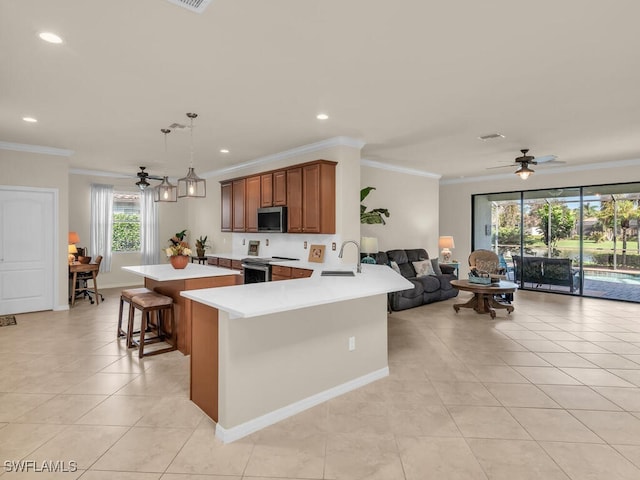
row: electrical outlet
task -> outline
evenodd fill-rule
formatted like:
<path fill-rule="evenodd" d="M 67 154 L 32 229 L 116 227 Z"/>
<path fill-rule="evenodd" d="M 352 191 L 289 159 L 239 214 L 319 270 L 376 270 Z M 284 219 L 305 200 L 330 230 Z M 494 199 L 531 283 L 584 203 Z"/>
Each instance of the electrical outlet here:
<path fill-rule="evenodd" d="M 243 247 L 246 243 L 246 239 L 243 238 L 242 243 Z"/>
<path fill-rule="evenodd" d="M 349 351 L 353 351 L 356 349 L 355 340 L 355 336 L 351 336 L 353 337 L 349 337 L 348 343 L 348 347 Z"/>
<path fill-rule="evenodd" d="M 332 242 L 332 250 L 335 251 L 336 249 L 336 242 Z"/>
<path fill-rule="evenodd" d="M 304 241 L 304 249 L 307 249 L 307 241 Z"/>
<path fill-rule="evenodd" d="M 269 239 L 266 239 L 265 242 L 266 246 L 269 246 Z"/>

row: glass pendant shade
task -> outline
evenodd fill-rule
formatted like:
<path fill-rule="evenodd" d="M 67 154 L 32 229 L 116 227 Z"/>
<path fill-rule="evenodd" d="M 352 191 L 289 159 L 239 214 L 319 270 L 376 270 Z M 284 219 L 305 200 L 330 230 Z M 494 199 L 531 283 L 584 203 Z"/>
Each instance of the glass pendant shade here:
<path fill-rule="evenodd" d="M 181 198 L 188 197 L 199 198 L 206 197 L 206 181 L 196 175 L 193 167 L 189 167 L 188 172 L 186 176 L 178 180 L 178 197 Z"/>
<path fill-rule="evenodd" d="M 146 180 L 145 178 L 141 178 L 136 184 L 139 188 L 142 192 L 143 191 L 150 185 Z"/>
<path fill-rule="evenodd" d="M 533 172 L 534 174 L 534 170 L 530 169 L 526 163 L 523 163 L 521 167 L 515 172 L 514 171 L 515 174 L 520 176 L 521 179 L 526 180 Z"/>
<path fill-rule="evenodd" d="M 164 176 L 162 181 L 159 185 L 155 187 L 154 196 L 154 201 L 159 202 L 177 202 L 177 187 L 169 182 L 167 176 Z"/>

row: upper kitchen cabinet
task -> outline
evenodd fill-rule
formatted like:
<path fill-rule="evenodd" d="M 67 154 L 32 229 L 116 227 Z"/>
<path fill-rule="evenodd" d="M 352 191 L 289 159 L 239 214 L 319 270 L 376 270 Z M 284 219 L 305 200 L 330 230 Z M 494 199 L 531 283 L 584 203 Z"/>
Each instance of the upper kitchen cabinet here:
<path fill-rule="evenodd" d="M 259 175 L 246 178 L 245 214 L 245 220 L 246 232 L 258 232 L 258 227 L 257 212 L 261 205 L 261 176 Z"/>
<path fill-rule="evenodd" d="M 336 163 L 321 160 L 293 168 L 287 169 L 287 191 L 288 233 L 314 233 L 331 234 L 335 233 L 335 169 Z"/>
<path fill-rule="evenodd" d="M 318 160 L 313 162 L 291 166 L 282 170 L 260 173 L 250 176 L 221 182 L 222 194 L 222 231 L 245 232 L 257 232 L 257 211 L 259 207 L 287 206 L 288 226 L 288 233 L 304 233 L 335 234 L 335 226 L 336 192 L 335 188 L 336 162 Z"/>
<path fill-rule="evenodd" d="M 287 190 L 286 175 L 286 171 L 282 170 L 283 171 L 277 171 L 273 173 L 273 206 L 287 206 Z"/>
<path fill-rule="evenodd" d="M 245 222 L 245 206 L 246 184 L 246 179 L 242 178 L 243 179 L 234 180 L 232 184 L 233 186 L 232 192 L 233 204 L 233 210 L 232 231 L 237 232 L 244 232 L 246 227 Z"/>
<path fill-rule="evenodd" d="M 260 207 L 269 207 L 273 206 L 273 174 L 271 173 L 261 174 L 261 200 Z"/>
<path fill-rule="evenodd" d="M 303 233 L 302 214 L 303 202 L 302 171 L 302 167 L 287 169 L 286 173 L 287 195 L 287 212 L 288 220 L 287 233 Z"/>
<path fill-rule="evenodd" d="M 221 183 L 221 231 L 226 232 L 232 231 L 233 206 L 232 187 L 232 182 Z"/>
<path fill-rule="evenodd" d="M 283 206 L 287 205 L 286 172 L 285 170 L 264 173 L 260 176 L 261 180 L 261 207 Z"/>
<path fill-rule="evenodd" d="M 335 162 L 318 161 L 302 166 L 302 232 L 307 233 L 335 234 L 335 213 L 336 207 L 335 194 Z"/>

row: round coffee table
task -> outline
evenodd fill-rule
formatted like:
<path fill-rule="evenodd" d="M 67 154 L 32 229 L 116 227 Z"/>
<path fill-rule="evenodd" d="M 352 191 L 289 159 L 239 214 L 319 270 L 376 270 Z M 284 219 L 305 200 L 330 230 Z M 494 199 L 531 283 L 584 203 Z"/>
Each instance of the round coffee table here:
<path fill-rule="evenodd" d="M 494 319 L 496 315 L 495 309 L 506 309 L 509 314 L 514 311 L 514 306 L 497 302 L 494 298 L 495 295 L 513 293 L 518 288 L 515 283 L 504 281 L 487 285 L 483 284 L 472 283 L 467 280 L 453 280 L 449 283 L 455 288 L 461 291 L 468 291 L 475 294 L 468 302 L 460 304 L 453 305 L 454 311 L 458 312 L 460 308 L 472 308 L 479 314 L 489 313 Z"/>

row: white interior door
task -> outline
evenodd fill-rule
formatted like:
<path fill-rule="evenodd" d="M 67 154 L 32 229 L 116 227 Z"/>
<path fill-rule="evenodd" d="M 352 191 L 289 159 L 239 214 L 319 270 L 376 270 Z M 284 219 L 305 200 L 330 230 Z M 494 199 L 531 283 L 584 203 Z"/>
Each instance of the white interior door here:
<path fill-rule="evenodd" d="M 53 267 L 55 197 L 53 191 L 42 191 L 35 189 L 16 189 L 0 187 L 0 314 L 6 314 L 48 310 L 53 308 L 53 286 L 54 282 Z"/>

